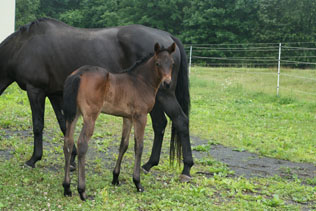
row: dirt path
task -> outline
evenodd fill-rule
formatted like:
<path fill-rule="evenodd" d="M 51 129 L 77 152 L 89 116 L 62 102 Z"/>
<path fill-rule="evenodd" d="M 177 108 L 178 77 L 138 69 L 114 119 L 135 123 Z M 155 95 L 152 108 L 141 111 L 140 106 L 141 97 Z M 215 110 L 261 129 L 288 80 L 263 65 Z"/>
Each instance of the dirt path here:
<path fill-rule="evenodd" d="M 257 176 L 261 177 L 265 177 L 277 175 L 284 177 L 292 178 L 293 175 L 296 175 L 300 178 L 312 178 L 316 177 L 316 166 L 311 163 L 299 163 L 283 160 L 260 156 L 258 154 L 252 153 L 245 151 L 237 151 L 232 148 L 221 145 L 212 145 L 209 152 L 193 151 L 194 157 L 198 159 L 205 157 L 209 155 L 215 159 L 226 164 L 228 167 L 234 171 L 236 176 L 243 176 L 247 178 Z M 206 140 L 202 140 L 196 137 L 191 137 L 193 147 L 194 146 L 206 144 L 209 142 Z"/>

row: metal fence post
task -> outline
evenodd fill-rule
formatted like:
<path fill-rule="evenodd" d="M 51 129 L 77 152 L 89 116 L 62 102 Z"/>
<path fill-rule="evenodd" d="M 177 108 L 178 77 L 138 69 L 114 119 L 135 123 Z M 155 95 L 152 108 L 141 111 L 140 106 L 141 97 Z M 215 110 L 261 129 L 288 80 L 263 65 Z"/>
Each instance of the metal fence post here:
<path fill-rule="evenodd" d="M 281 43 L 279 43 L 279 49 L 278 64 L 278 71 L 277 86 L 277 96 L 279 96 L 279 89 L 280 75 L 280 68 L 281 54 Z"/>
<path fill-rule="evenodd" d="M 192 44 L 190 47 L 189 63 L 189 75 L 191 71 L 191 66 L 192 52 Z"/>

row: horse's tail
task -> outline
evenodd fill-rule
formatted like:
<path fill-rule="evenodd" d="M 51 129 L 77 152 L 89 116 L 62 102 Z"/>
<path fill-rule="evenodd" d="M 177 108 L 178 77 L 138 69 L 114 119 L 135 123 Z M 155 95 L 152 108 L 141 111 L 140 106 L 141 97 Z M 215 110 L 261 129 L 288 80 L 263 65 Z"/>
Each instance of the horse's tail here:
<path fill-rule="evenodd" d="M 68 77 L 64 83 L 63 100 L 63 108 L 65 120 L 68 122 L 72 122 L 75 119 L 77 111 L 77 99 L 78 91 L 80 83 L 80 73 L 78 72 L 77 72 L 69 76 Z"/>
<path fill-rule="evenodd" d="M 172 38 L 177 45 L 180 51 L 181 58 L 179 71 L 178 75 L 176 88 L 175 92 L 176 98 L 182 109 L 185 114 L 189 118 L 190 103 L 189 82 L 188 67 L 186 54 L 183 45 L 179 39 L 173 36 L 172 37 Z M 182 155 L 182 148 L 181 141 L 178 137 L 178 135 L 175 127 L 173 123 L 172 126 L 171 134 L 170 153 L 170 162 L 173 163 L 176 153 L 177 160 L 180 166 L 180 163 Z"/>

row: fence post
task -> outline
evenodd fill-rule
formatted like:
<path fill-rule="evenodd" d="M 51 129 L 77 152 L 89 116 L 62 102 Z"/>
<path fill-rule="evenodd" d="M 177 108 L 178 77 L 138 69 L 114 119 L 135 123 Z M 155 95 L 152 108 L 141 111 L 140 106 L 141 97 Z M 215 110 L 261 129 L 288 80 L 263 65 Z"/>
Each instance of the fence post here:
<path fill-rule="evenodd" d="M 192 44 L 190 47 L 189 63 L 189 75 L 191 71 L 191 66 L 192 52 Z"/>
<path fill-rule="evenodd" d="M 281 54 L 281 43 L 279 43 L 279 49 L 278 64 L 278 71 L 277 86 L 277 96 L 279 96 L 279 89 L 280 75 L 280 68 Z"/>

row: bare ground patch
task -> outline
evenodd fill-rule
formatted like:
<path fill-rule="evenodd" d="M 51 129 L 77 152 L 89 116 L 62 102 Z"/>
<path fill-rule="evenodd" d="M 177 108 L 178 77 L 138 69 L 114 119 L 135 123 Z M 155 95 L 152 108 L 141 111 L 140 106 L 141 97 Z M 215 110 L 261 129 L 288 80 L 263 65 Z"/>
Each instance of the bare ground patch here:
<path fill-rule="evenodd" d="M 298 177 L 303 179 L 316 177 L 316 168 L 315 164 L 309 163 L 300 163 L 266 157 L 261 156 L 257 154 L 245 151 L 239 151 L 233 148 L 220 145 L 212 145 L 208 152 L 193 151 L 194 158 L 201 159 L 204 157 L 209 155 L 215 159 L 226 164 L 230 169 L 234 171 L 236 176 L 243 176 L 247 178 L 254 177 L 268 177 L 278 175 L 286 178 L 290 178 L 294 175 L 297 175 Z M 202 140 L 197 137 L 191 137 L 192 145 L 195 146 L 200 145 L 204 145 L 208 144 L 208 140 Z"/>

